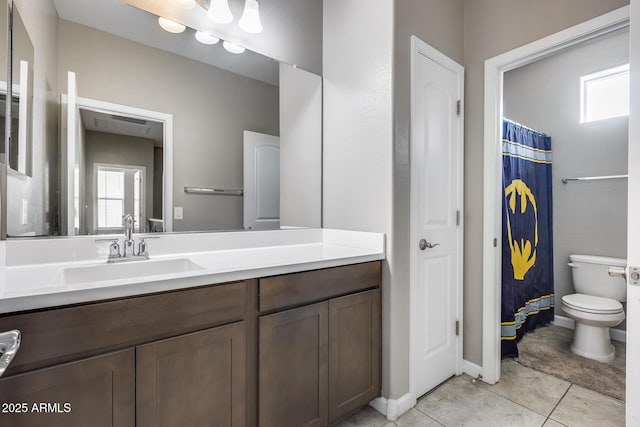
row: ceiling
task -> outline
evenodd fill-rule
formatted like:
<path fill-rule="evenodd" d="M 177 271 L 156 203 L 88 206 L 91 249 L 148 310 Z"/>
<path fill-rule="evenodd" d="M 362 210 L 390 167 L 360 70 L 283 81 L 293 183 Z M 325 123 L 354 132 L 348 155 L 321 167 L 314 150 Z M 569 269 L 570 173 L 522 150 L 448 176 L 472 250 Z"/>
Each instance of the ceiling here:
<path fill-rule="evenodd" d="M 86 130 L 112 134 L 125 135 L 143 138 L 152 139 L 156 147 L 162 147 L 163 143 L 163 123 L 147 120 L 143 120 L 114 115 L 81 108 L 80 111 L 82 122 Z"/>
<path fill-rule="evenodd" d="M 60 18 L 116 35 L 144 45 L 156 48 L 207 64 L 230 71 L 237 74 L 277 86 L 279 77 L 279 66 L 278 62 L 260 54 L 247 50 L 243 54 L 237 55 L 229 53 L 222 47 L 222 42 L 215 45 L 205 45 L 195 41 L 194 32 L 191 28 L 180 34 L 171 34 L 161 29 L 157 22 L 157 16 L 117 0 L 53 0 L 55 7 Z M 206 12 L 197 5 L 196 8 L 189 11 L 179 11 L 183 14 L 188 12 L 195 22 L 199 22 Z M 154 0 L 155 3 L 165 3 L 165 0 Z M 164 16 L 172 17 L 169 9 Z M 196 29 L 198 25 L 189 23 Z M 184 18 L 180 22 L 187 22 Z"/>

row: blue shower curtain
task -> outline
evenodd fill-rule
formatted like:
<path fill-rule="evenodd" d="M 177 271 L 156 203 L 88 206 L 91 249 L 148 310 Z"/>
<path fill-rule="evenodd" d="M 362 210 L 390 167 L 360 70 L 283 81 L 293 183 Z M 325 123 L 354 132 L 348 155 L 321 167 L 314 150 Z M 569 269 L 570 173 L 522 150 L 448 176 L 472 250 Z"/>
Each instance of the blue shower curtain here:
<path fill-rule="evenodd" d="M 525 333 L 553 320 L 554 299 L 552 226 L 551 137 L 506 119 L 503 123 L 502 155 L 503 161 L 503 182 L 502 293 L 502 310 L 501 329 L 502 357 L 518 357 L 517 343 Z"/>

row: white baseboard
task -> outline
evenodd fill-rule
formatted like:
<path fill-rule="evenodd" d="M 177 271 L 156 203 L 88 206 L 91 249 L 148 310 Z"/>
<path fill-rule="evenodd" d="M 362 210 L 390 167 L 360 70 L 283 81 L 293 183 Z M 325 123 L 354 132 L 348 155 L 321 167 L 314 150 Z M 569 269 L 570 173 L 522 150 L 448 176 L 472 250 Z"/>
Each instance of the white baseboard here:
<path fill-rule="evenodd" d="M 386 416 L 387 420 L 391 421 L 395 421 L 402 415 L 416 405 L 416 399 L 408 393 L 397 399 L 388 399 L 384 397 L 377 398 L 369 403 L 374 409 Z"/>
<path fill-rule="evenodd" d="M 474 378 L 478 378 L 482 373 L 482 367 L 474 363 L 470 362 L 466 360 L 463 360 L 463 372 L 468 375 Z"/>
<path fill-rule="evenodd" d="M 575 329 L 575 321 L 567 317 L 559 315 L 555 315 L 552 324 L 569 329 Z M 611 339 L 617 341 L 626 343 L 626 331 L 618 329 L 612 328 L 610 330 L 610 335 Z"/>

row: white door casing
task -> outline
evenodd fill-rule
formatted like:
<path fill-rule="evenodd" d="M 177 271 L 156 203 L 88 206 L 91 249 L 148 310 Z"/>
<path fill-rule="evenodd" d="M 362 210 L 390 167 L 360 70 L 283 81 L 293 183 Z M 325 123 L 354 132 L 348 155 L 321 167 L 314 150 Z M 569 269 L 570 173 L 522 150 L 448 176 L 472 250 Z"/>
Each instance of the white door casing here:
<path fill-rule="evenodd" d="M 628 216 L 627 261 L 629 268 L 640 268 L 640 223 L 637 216 L 640 208 L 640 73 L 635 72 L 640 69 L 640 0 L 631 0 L 631 7 L 630 46 L 630 65 L 631 69 L 630 94 L 629 138 L 628 157 Z M 628 280 L 627 291 L 626 378 L 626 426 L 633 426 L 640 425 L 640 367 L 638 363 L 640 359 L 640 286 L 633 284 L 633 271 L 627 271 Z"/>
<path fill-rule="evenodd" d="M 243 135 L 243 228 L 255 230 L 278 229 L 280 225 L 280 148 L 279 137 L 244 130 Z"/>
<path fill-rule="evenodd" d="M 461 104 L 463 99 L 464 68 L 452 60 L 415 37 L 412 37 L 411 114 L 411 228 L 410 236 L 411 294 L 410 350 L 411 360 L 410 376 L 412 397 L 417 398 L 452 376 L 462 372 L 462 262 L 463 144 L 463 120 Z M 430 245 L 422 250 L 419 243 L 422 238 Z"/>
<path fill-rule="evenodd" d="M 62 216 L 65 220 L 66 231 L 68 235 L 78 234 L 75 228 L 76 216 L 74 206 L 74 199 L 81 196 L 77 194 L 79 175 L 78 145 L 79 141 L 78 131 L 81 124 L 80 109 L 159 122 L 163 123 L 163 204 L 162 209 L 164 231 L 169 232 L 173 231 L 173 115 L 156 111 L 144 109 L 87 98 L 79 97 L 77 91 L 76 77 L 74 72 L 68 71 L 68 94 L 61 95 L 62 115 L 62 140 L 67 142 L 62 144 L 63 149 L 62 158 L 62 169 L 66 174 L 66 179 L 62 180 L 62 194 L 66 195 L 67 200 L 62 202 Z M 69 133 L 69 129 L 77 130 Z"/>
<path fill-rule="evenodd" d="M 503 82 L 504 72 L 526 65 L 577 44 L 629 26 L 629 5 L 608 13 L 489 59 L 485 63 L 484 108 L 484 157 L 483 240 L 483 313 L 482 358 L 482 380 L 493 385 L 500 380 L 501 354 L 500 330 L 501 308 L 501 285 L 502 181 L 502 160 L 501 149 Z M 629 387 L 629 371 L 627 371 L 627 387 Z M 627 359 L 630 351 L 627 347 Z M 628 189 L 631 193 L 631 182 Z"/>

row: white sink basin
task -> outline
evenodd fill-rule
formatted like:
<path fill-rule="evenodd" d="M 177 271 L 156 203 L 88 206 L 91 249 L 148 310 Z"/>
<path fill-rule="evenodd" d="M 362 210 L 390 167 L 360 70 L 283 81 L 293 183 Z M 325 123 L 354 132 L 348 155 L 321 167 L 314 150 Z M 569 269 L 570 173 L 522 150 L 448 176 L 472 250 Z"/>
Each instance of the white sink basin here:
<path fill-rule="evenodd" d="M 199 265 L 186 258 L 179 259 L 140 261 L 136 261 L 96 265 L 81 267 L 73 267 L 65 268 L 60 272 L 57 282 L 66 285 L 108 281 L 178 273 L 182 273 L 200 270 L 204 269 Z"/>

